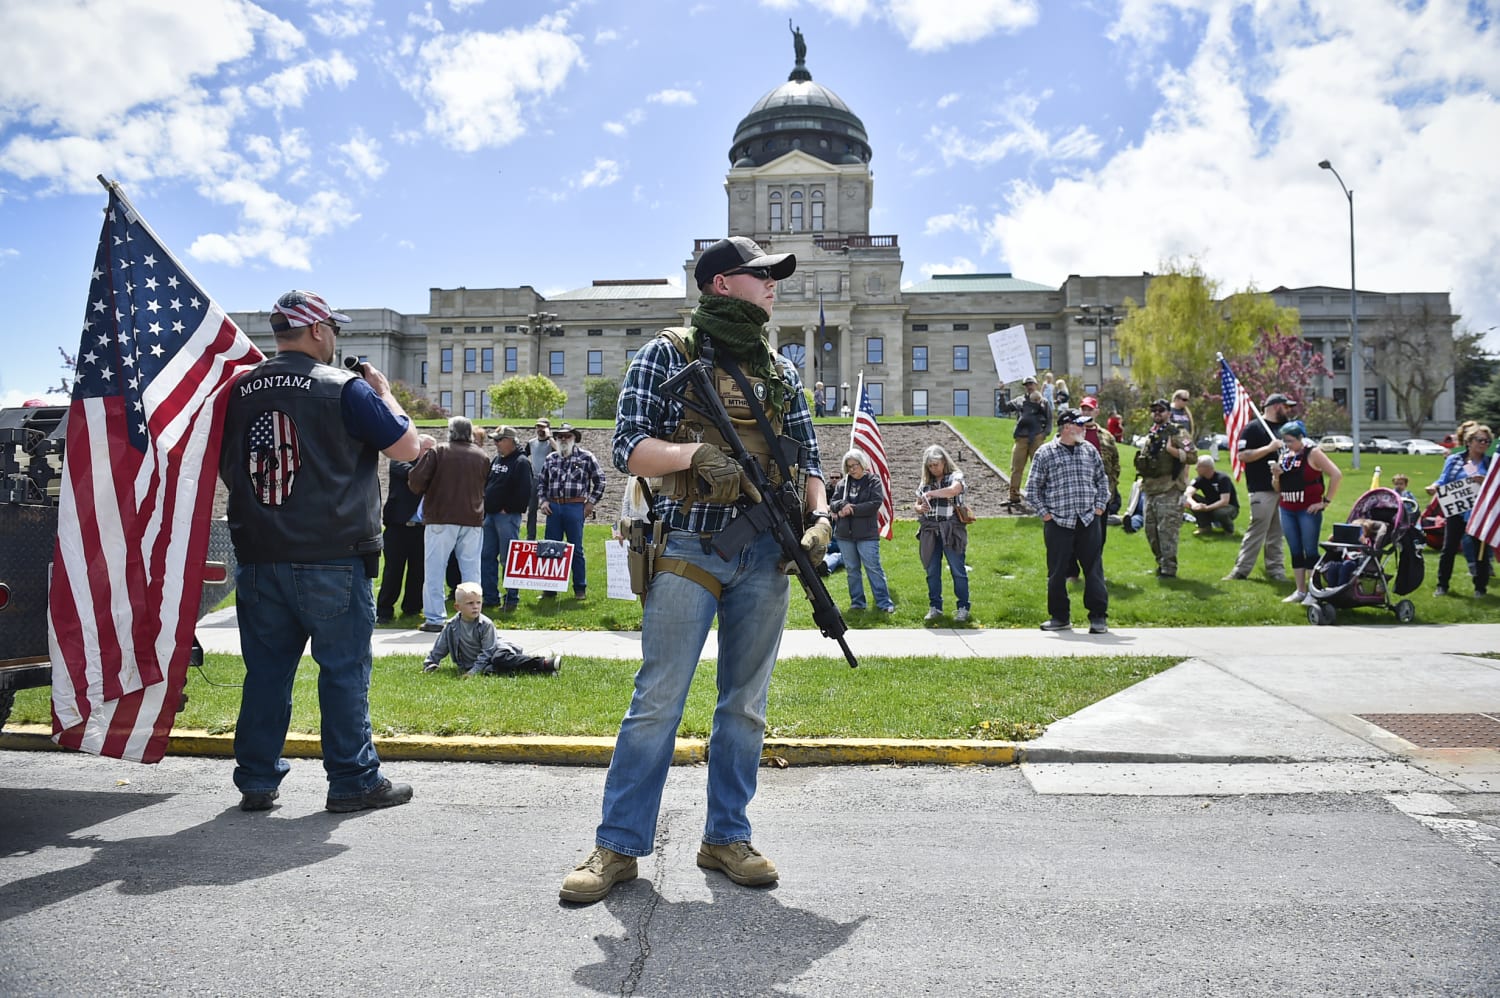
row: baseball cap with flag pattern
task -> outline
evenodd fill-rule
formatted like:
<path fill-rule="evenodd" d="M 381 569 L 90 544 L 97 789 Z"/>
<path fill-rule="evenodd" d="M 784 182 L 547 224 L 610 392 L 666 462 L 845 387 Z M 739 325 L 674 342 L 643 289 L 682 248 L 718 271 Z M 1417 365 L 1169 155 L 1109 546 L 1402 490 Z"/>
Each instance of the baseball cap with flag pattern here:
<path fill-rule="evenodd" d="M 285 293 L 278 299 L 272 311 L 285 317 L 291 326 L 310 326 L 319 322 L 328 321 L 339 323 L 348 323 L 352 320 L 347 315 L 334 311 L 322 297 L 312 292 L 301 290 L 293 290 Z"/>

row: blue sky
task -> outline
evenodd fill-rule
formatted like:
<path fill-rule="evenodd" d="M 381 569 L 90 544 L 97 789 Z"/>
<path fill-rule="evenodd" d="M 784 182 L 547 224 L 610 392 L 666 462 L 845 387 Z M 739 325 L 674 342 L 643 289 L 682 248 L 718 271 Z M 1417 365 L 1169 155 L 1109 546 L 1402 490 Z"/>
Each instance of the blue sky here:
<path fill-rule="evenodd" d="M 303 0 L 6 0 L 0 13 L 0 286 L 6 302 L 0 405 L 38 395 L 59 377 L 57 347 L 76 348 L 105 194 L 94 175 L 112 176 L 202 286 L 229 310 L 265 308 L 286 288 L 310 287 L 340 306 L 426 311 L 429 287 L 532 285 L 546 295 L 603 278 L 665 277 L 680 284 L 693 239 L 723 235 L 726 153 L 737 121 L 793 67 L 788 17 L 804 31 L 813 78 L 838 93 L 865 122 L 874 152 L 874 233 L 900 235 L 908 284 L 935 272 L 1002 271 L 1049 284 L 1076 274 L 1153 272 L 1169 257 L 1196 256 L 1225 289 L 1348 283 L 1348 202 L 1318 160 L 1329 158 L 1355 192 L 1359 286 L 1373 291 L 1447 290 L 1470 329 L 1500 325 L 1500 2 L 1369 0 L 729 0 L 541 3 L 527 0 Z"/>

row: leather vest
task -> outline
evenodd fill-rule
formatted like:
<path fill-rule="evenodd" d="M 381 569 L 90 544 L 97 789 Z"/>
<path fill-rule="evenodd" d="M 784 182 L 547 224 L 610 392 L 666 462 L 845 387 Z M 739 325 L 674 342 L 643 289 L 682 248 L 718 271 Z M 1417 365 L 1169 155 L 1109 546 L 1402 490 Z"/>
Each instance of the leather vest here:
<path fill-rule="evenodd" d="M 227 520 L 238 560 L 242 562 L 319 562 L 368 554 L 381 550 L 380 497 L 377 473 L 379 450 L 352 438 L 345 430 L 341 406 L 341 391 L 357 375 L 315 361 L 305 353 L 282 352 L 245 373 L 230 387 L 219 473 L 228 488 Z"/>
<path fill-rule="evenodd" d="M 783 476 L 773 456 L 772 445 L 761 431 L 750 403 L 728 373 L 716 366 L 713 373 L 716 390 L 744 447 L 765 470 L 768 480 L 774 485 L 780 484 Z M 731 449 L 714 427 L 700 420 L 696 413 L 688 409 L 670 437 L 671 442 L 711 443 L 730 454 Z M 691 468 L 663 476 L 655 491 L 676 501 L 694 501 L 698 498 Z M 661 330 L 659 335 L 668 340 L 685 360 L 691 361 L 685 338 L 689 329 L 674 327 Z M 745 373 L 746 380 L 758 400 L 754 405 L 763 407 L 764 379 Z M 784 424 L 781 416 L 767 413 L 768 422 L 779 437 Z M 792 467 L 795 476 L 799 469 Z"/>

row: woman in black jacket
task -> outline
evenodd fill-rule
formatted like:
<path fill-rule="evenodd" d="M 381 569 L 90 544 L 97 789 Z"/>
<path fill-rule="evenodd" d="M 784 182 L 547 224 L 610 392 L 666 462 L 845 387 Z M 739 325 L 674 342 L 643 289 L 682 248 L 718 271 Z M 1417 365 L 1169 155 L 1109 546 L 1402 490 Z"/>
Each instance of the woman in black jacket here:
<path fill-rule="evenodd" d="M 868 455 L 857 449 L 852 449 L 843 457 L 844 477 L 831 503 L 834 530 L 846 568 L 851 610 L 866 609 L 861 566 L 868 577 L 876 606 L 881 612 L 894 613 L 896 608 L 889 593 L 884 572 L 880 564 L 878 513 L 885 500 L 884 488 L 878 476 L 871 473 Z"/>

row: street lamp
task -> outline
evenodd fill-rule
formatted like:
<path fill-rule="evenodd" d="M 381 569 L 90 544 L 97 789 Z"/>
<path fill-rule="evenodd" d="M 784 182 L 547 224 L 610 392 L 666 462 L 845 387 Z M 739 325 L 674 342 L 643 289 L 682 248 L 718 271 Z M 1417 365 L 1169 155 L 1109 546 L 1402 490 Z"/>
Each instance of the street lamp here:
<path fill-rule="evenodd" d="M 528 325 L 521 327 L 520 332 L 535 336 L 534 349 L 533 374 L 540 374 L 540 342 L 543 335 L 560 335 L 563 331 L 563 326 L 557 324 L 558 316 L 552 313 L 542 312 L 528 314 Z"/>
<path fill-rule="evenodd" d="M 1348 201 L 1349 207 L 1350 255 L 1350 341 L 1351 365 L 1351 436 L 1353 440 L 1352 469 L 1360 469 L 1361 419 L 1364 404 L 1363 381 L 1363 358 L 1359 340 L 1355 262 L 1354 197 L 1330 161 L 1325 159 L 1319 162 L 1318 166 L 1333 173 Z"/>

